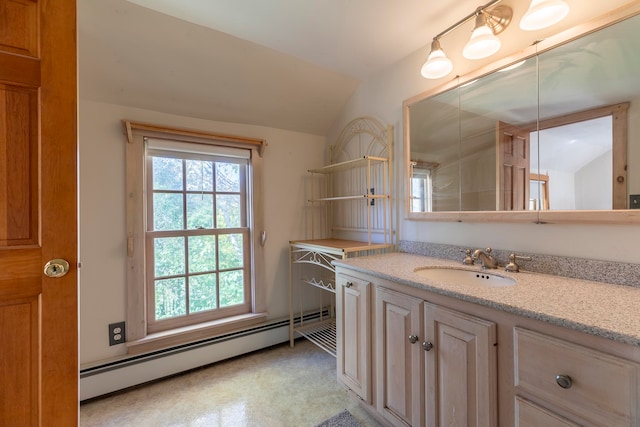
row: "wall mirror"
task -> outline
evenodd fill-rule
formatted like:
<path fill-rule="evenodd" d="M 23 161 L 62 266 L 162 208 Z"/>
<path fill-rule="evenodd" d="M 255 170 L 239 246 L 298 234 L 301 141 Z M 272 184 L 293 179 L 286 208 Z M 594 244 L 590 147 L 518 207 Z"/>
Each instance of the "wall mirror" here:
<path fill-rule="evenodd" d="M 633 16 L 617 17 L 615 23 L 595 24 L 584 35 L 557 36 L 554 46 L 540 44 L 527 49 L 523 55 L 507 59 L 501 68 L 460 77 L 437 90 L 411 98 L 404 103 L 405 136 L 409 192 L 409 219 L 435 220 L 553 222 L 640 222 L 640 211 L 630 201 L 630 196 L 640 194 L 640 40 L 640 15 L 637 7 Z"/>

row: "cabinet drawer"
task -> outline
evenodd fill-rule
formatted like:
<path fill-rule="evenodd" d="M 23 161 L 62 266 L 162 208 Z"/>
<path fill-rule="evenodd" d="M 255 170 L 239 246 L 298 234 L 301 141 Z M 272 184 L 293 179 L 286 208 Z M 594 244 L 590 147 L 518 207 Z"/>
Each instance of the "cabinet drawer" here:
<path fill-rule="evenodd" d="M 545 335 L 516 327 L 514 331 L 514 361 L 515 365 L 514 380 L 517 391 L 525 391 L 545 400 L 550 404 L 575 414 L 581 418 L 606 426 L 629 425 L 635 419 L 637 395 L 637 367 L 634 363 L 594 350 Z M 559 385 L 557 376 L 564 376 L 565 382 L 570 379 L 566 389 Z"/>
<path fill-rule="evenodd" d="M 516 396 L 515 414 L 516 420 L 515 427 L 538 427 L 542 426 L 547 427 L 579 427 L 579 425 L 563 418 L 525 399 Z"/>

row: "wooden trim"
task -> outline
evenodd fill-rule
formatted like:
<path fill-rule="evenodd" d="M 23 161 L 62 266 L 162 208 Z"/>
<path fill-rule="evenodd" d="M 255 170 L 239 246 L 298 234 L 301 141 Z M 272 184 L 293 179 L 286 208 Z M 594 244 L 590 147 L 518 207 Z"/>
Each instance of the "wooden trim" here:
<path fill-rule="evenodd" d="M 127 341 L 128 354 L 139 354 L 157 350 L 173 346 L 210 338 L 235 331 L 264 322 L 267 317 L 267 313 L 250 313 L 252 314 L 241 315 L 219 320 L 157 333 L 148 335 L 145 338 L 134 341 Z"/>
<path fill-rule="evenodd" d="M 126 148 L 127 222 L 127 306 L 126 311 L 127 329 L 126 334 L 129 342 L 144 340 L 150 332 L 156 336 L 208 324 L 207 320 L 212 322 L 224 322 L 225 319 L 213 320 L 206 312 L 207 319 L 197 314 L 189 316 L 207 322 L 189 326 L 183 326 L 171 319 L 162 322 L 162 327 L 154 326 L 147 316 L 148 312 L 153 310 L 152 303 L 147 301 L 147 279 L 153 276 L 153 266 L 146 263 L 146 223 L 152 220 L 147 204 L 148 182 L 144 138 L 151 137 L 166 139 L 174 137 L 181 142 L 215 145 L 254 150 L 261 154 L 267 144 L 264 140 L 181 129 L 177 129 L 122 120 L 127 140 Z M 252 300 L 241 306 L 218 309 L 217 313 L 224 311 L 225 316 L 256 316 L 256 313 L 266 313 L 266 295 L 261 282 L 264 280 L 264 253 L 260 236 L 264 228 L 263 216 L 262 157 L 253 153 L 247 167 L 246 180 L 250 180 L 252 187 L 251 203 L 253 223 L 236 230 L 243 235 L 245 247 L 253 240 L 253 251 L 250 262 L 245 258 L 244 276 L 245 280 L 245 291 L 249 290 Z M 175 329 L 159 332 L 170 327 Z M 242 193 L 246 196 L 244 184 Z M 245 314 L 248 310 L 253 313 Z"/>
<path fill-rule="evenodd" d="M 542 181 L 544 184 L 544 192 L 542 195 L 542 210 L 549 210 L 549 176 L 547 175 L 533 173 L 529 173 L 529 180 Z"/>
<path fill-rule="evenodd" d="M 614 210 L 629 209 L 628 202 L 628 192 L 627 173 L 628 165 L 627 161 L 628 147 L 628 111 L 629 103 L 623 108 L 619 108 L 612 114 L 612 131 L 613 135 L 612 160 L 613 165 L 612 170 L 612 200 L 612 206 Z"/>
<path fill-rule="evenodd" d="M 137 340 L 146 336 L 147 325 L 146 320 L 146 302 L 144 286 L 139 285 L 146 283 L 145 254 L 145 222 L 146 198 L 144 182 L 146 174 L 143 137 L 138 135 L 126 145 L 126 191 L 127 196 L 126 211 L 127 255 L 127 264 L 126 281 L 127 285 L 126 330 L 126 336 L 128 340 Z"/>
<path fill-rule="evenodd" d="M 628 110 L 630 106 L 630 102 L 624 102 L 591 109 L 556 117 L 545 119 L 538 122 L 531 123 L 525 126 L 530 132 L 558 127 L 609 116 L 613 117 L 612 118 L 612 210 L 627 209 L 627 164 L 628 142 Z"/>
<path fill-rule="evenodd" d="M 592 210 L 580 211 L 569 211 L 549 210 L 547 211 L 539 211 L 539 222 L 543 224 L 546 223 L 560 223 L 583 224 L 640 224 L 640 210 L 630 210 L 596 211 Z"/>
<path fill-rule="evenodd" d="M 535 122 L 527 124 L 521 127 L 527 129 L 531 132 L 541 130 L 572 124 L 607 116 L 622 112 L 626 112 L 630 106 L 630 102 L 623 102 L 621 103 L 613 104 L 576 112 L 560 116 L 552 117 Z"/>
<path fill-rule="evenodd" d="M 174 128 L 125 120 L 122 121 L 125 128 L 129 142 L 131 142 L 130 135 L 137 130 L 144 131 L 145 135 L 165 138 L 169 135 L 177 136 L 184 140 L 201 144 L 203 140 L 220 142 L 228 146 L 235 147 L 242 146 L 246 148 L 250 148 L 257 149 L 259 156 L 262 156 L 267 144 L 266 140 L 254 138 L 223 134 L 180 128 Z"/>

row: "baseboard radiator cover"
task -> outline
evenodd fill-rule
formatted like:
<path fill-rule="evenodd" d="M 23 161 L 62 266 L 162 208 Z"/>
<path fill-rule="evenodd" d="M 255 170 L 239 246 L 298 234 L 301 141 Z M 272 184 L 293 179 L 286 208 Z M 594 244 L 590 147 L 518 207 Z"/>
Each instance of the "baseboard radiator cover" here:
<path fill-rule="evenodd" d="M 262 325 L 215 337 L 144 354 L 135 355 L 80 370 L 80 402 L 197 368 L 227 359 L 289 341 L 289 318 L 266 323 Z M 326 309 L 322 314 L 318 311 L 304 314 L 304 322 L 310 322 L 328 315 Z M 293 319 L 296 324 L 300 322 L 300 317 Z"/>

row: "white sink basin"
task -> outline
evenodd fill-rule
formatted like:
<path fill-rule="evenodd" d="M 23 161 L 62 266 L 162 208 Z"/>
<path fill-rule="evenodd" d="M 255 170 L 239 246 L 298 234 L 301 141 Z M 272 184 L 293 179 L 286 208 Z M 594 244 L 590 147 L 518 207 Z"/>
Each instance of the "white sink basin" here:
<path fill-rule="evenodd" d="M 418 275 L 437 282 L 448 284 L 457 284 L 473 286 L 506 287 L 516 284 L 516 280 L 512 278 L 493 273 L 489 273 L 484 271 L 477 271 L 458 268 L 436 267 L 427 267 L 414 270 Z"/>

